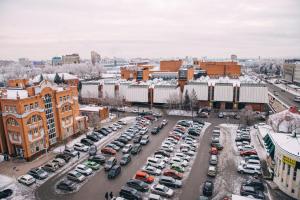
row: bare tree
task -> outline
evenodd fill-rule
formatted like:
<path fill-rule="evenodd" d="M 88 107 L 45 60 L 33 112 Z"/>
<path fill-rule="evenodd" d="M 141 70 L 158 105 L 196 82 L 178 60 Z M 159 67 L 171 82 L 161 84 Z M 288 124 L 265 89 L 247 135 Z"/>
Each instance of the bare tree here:
<path fill-rule="evenodd" d="M 255 118 L 255 112 L 254 112 L 252 107 L 251 105 L 247 105 L 246 107 L 245 105 L 245 108 L 241 110 L 241 119 L 243 123 L 243 124 L 247 125 L 251 125 L 253 122 Z"/>

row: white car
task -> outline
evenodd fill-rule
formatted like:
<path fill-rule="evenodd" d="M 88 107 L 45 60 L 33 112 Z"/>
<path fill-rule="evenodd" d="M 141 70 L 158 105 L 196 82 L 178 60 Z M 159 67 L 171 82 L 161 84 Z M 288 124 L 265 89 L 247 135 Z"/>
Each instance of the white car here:
<path fill-rule="evenodd" d="M 80 173 L 86 176 L 88 176 L 92 174 L 92 169 L 86 166 L 87 165 L 80 164 L 78 165 L 77 166 L 75 170 Z"/>
<path fill-rule="evenodd" d="M 75 150 L 80 151 L 87 152 L 89 149 L 89 147 L 81 143 L 75 143 L 73 147 Z"/>
<path fill-rule="evenodd" d="M 162 195 L 160 196 L 168 197 L 168 198 L 173 196 L 174 195 L 174 191 L 171 189 L 163 185 L 159 184 L 154 184 L 151 188 L 152 193 Z"/>
<path fill-rule="evenodd" d="M 126 154 L 129 153 L 132 149 L 132 144 L 127 144 L 123 147 L 122 152 L 122 153 Z"/>
<path fill-rule="evenodd" d="M 254 165 L 258 165 L 260 168 L 261 166 L 260 160 L 253 159 L 249 159 L 247 160 L 243 160 L 239 163 L 242 165 L 247 164 Z"/>
<path fill-rule="evenodd" d="M 34 179 L 33 176 L 26 174 L 27 175 L 23 175 L 19 177 L 18 176 L 18 180 L 17 178 L 18 182 L 24 184 L 28 186 L 34 184 L 36 181 L 35 177 Z"/>
<path fill-rule="evenodd" d="M 51 161 L 55 163 L 56 163 L 61 167 L 65 165 L 66 163 L 66 161 L 64 159 L 60 158 L 56 158 Z"/>
<path fill-rule="evenodd" d="M 165 163 L 163 161 L 153 157 L 150 157 L 147 159 L 147 163 L 145 164 L 152 166 L 156 168 L 161 169 L 165 168 Z"/>
<path fill-rule="evenodd" d="M 243 164 L 245 165 L 239 165 L 238 168 L 238 172 L 243 174 L 244 173 L 251 174 L 255 174 L 259 175 L 261 174 L 261 170 L 260 166 L 247 164 Z"/>
<path fill-rule="evenodd" d="M 246 151 L 254 149 L 255 148 L 251 145 L 240 145 L 242 146 L 238 146 L 238 150 L 241 151 Z"/>
<path fill-rule="evenodd" d="M 78 155 L 78 151 L 75 150 L 71 148 L 68 148 L 66 149 L 62 152 L 72 157 L 74 157 Z"/>
<path fill-rule="evenodd" d="M 163 145 L 168 146 L 174 147 L 176 144 L 174 144 L 174 142 L 166 140 L 162 143 L 162 147 Z"/>
<path fill-rule="evenodd" d="M 70 180 L 77 182 L 83 182 L 86 178 L 84 175 L 79 172 L 75 170 L 72 170 L 74 171 L 70 171 L 67 175 L 67 178 Z"/>
<path fill-rule="evenodd" d="M 177 153 L 176 152 L 175 157 L 178 157 L 189 162 L 191 158 L 191 157 L 182 153 Z"/>
<path fill-rule="evenodd" d="M 188 166 L 188 162 L 187 161 L 182 159 L 178 157 L 173 157 L 170 162 L 171 166 L 172 164 L 176 164 L 179 165 L 183 167 L 187 167 Z"/>
<path fill-rule="evenodd" d="M 146 165 L 146 166 L 142 168 L 142 172 L 143 171 L 151 175 L 157 176 L 162 174 L 160 173 L 162 172 L 161 169 L 158 169 L 152 166 L 148 165 Z"/>
<path fill-rule="evenodd" d="M 161 148 L 166 150 L 168 152 L 173 152 L 174 151 L 174 147 L 171 146 L 166 144 L 162 144 Z"/>
<path fill-rule="evenodd" d="M 169 161 L 169 158 L 165 157 L 164 156 L 160 154 L 156 154 L 155 156 L 154 154 L 154 158 L 156 158 L 162 160 L 166 163 L 170 162 Z"/>

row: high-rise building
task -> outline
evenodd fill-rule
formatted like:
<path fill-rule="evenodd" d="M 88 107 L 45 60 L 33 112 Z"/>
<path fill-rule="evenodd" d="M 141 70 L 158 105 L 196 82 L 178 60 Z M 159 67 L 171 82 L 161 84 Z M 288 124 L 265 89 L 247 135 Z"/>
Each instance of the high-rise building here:
<path fill-rule="evenodd" d="M 58 56 L 52 58 L 52 66 L 56 66 L 64 64 L 63 63 L 62 57 L 56 57 Z"/>
<path fill-rule="evenodd" d="M 12 156 L 17 156 L 27 160 L 31 160 L 44 153 L 47 148 L 54 145 L 58 142 L 63 141 L 75 134 L 84 132 L 87 128 L 87 122 L 86 117 L 80 116 L 78 100 L 78 92 L 76 86 L 68 86 L 60 87 L 45 80 L 38 85 L 32 86 L 22 79 L 23 80 L 10 80 L 8 83 L 8 88 L 1 89 L 0 94 L 0 102 L 1 114 L 0 119 L 3 123 L 4 134 L 0 138 L 2 145 L 2 151 L 7 153 Z"/>
<path fill-rule="evenodd" d="M 287 81 L 295 84 L 300 85 L 300 59 L 292 59 L 290 60 L 285 60 L 284 64 L 283 65 L 283 79 Z"/>
<path fill-rule="evenodd" d="M 76 64 L 80 63 L 80 59 L 79 54 L 75 54 L 75 53 L 73 54 L 62 56 L 63 64 Z"/>
<path fill-rule="evenodd" d="M 96 63 L 100 63 L 101 62 L 101 58 L 100 54 L 99 54 L 95 51 L 91 51 L 91 61 L 94 66 Z"/>

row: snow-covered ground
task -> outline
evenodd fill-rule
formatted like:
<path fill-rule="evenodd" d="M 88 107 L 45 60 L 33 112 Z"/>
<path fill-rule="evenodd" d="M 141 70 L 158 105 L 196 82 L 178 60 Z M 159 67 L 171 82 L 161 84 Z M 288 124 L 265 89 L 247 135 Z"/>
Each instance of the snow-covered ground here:
<path fill-rule="evenodd" d="M 181 116 L 187 116 L 191 117 L 192 116 L 192 112 L 191 111 L 179 110 L 171 110 L 167 111 L 168 115 Z M 197 114 L 195 110 L 193 114 L 194 114 L 195 117 Z"/>

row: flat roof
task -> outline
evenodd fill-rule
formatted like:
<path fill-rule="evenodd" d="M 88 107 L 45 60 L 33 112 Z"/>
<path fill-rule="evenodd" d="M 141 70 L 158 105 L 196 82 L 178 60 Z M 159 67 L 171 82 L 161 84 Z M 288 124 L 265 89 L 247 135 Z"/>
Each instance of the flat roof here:
<path fill-rule="evenodd" d="M 295 156 L 296 156 L 300 157 L 300 137 L 298 134 L 296 137 L 292 137 L 292 135 L 290 134 L 285 133 L 281 133 L 269 132 L 269 136 L 270 136 L 273 142 L 285 151 Z"/>
<path fill-rule="evenodd" d="M 97 112 L 101 111 L 100 110 L 104 109 L 104 107 L 98 106 L 86 106 L 80 105 L 80 106 L 79 110 L 82 111 Z"/>

